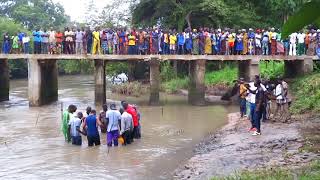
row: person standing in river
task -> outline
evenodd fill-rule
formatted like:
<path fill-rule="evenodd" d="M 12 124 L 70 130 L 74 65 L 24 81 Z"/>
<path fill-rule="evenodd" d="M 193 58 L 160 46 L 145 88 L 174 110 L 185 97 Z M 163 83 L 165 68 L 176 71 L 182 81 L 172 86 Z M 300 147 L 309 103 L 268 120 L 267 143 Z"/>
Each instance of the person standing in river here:
<path fill-rule="evenodd" d="M 139 124 L 138 120 L 138 116 L 136 111 L 133 107 L 133 106 L 128 104 L 127 102 L 123 101 L 121 103 L 125 111 L 129 113 L 132 117 L 133 118 L 134 128 L 132 134 L 132 141 L 134 137 L 135 138 L 137 139 L 138 137 L 138 128 Z"/>
<path fill-rule="evenodd" d="M 68 125 L 73 113 L 76 112 L 77 108 L 75 105 L 69 105 L 67 111 L 66 109 L 63 113 L 61 129 L 62 131 L 66 142 L 70 142 L 71 140 L 70 133 L 69 135 L 68 129 Z"/>
<path fill-rule="evenodd" d="M 111 104 L 110 107 L 110 111 L 109 109 L 106 113 L 107 125 L 107 144 L 110 148 L 111 147 L 113 143 L 114 146 L 118 146 L 119 130 L 119 128 L 121 120 L 121 116 L 120 112 L 116 109 L 116 105 L 115 104 Z"/>
<path fill-rule="evenodd" d="M 262 86 L 261 87 L 261 82 L 260 80 L 256 80 L 254 85 L 257 87 L 255 98 L 255 108 L 253 118 L 255 130 L 252 135 L 254 136 L 261 135 L 261 128 L 260 130 L 261 121 L 263 110 L 265 106 L 266 102 L 265 101 L 265 92 Z"/>
<path fill-rule="evenodd" d="M 247 88 L 245 87 L 244 80 L 243 78 L 240 78 L 240 84 L 239 88 L 240 92 L 239 91 L 240 95 L 239 93 L 240 99 L 240 113 L 242 119 L 246 113 L 246 100 L 247 92 Z"/>
<path fill-rule="evenodd" d="M 100 141 L 100 137 L 98 129 L 98 126 L 101 126 L 102 124 L 100 120 L 96 116 L 96 111 L 92 109 L 89 115 L 84 121 L 83 128 L 85 128 L 87 132 L 87 134 L 88 146 L 90 147 L 94 145 L 97 146 L 101 144 Z"/>
<path fill-rule="evenodd" d="M 133 120 L 131 115 L 125 111 L 124 110 L 123 108 L 120 109 L 121 117 L 121 126 L 120 135 L 123 137 L 124 141 L 124 145 L 131 144 L 131 136 L 133 129 Z"/>
<path fill-rule="evenodd" d="M 72 144 L 75 145 L 81 146 L 82 144 L 82 138 L 80 132 L 81 132 L 80 129 L 82 121 L 80 120 L 84 117 L 83 116 L 82 112 L 78 112 L 77 114 L 73 114 L 74 117 L 72 117 L 68 124 L 69 126 L 69 132 L 71 136 Z"/>

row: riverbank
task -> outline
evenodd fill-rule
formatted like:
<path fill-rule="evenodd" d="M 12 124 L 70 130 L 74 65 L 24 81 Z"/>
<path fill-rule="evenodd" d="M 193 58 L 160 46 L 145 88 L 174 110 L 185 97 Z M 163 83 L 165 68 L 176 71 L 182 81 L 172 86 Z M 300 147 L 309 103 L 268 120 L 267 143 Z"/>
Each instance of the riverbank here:
<path fill-rule="evenodd" d="M 314 118 L 312 121 L 304 119 L 299 121 L 293 121 L 290 123 L 272 123 L 268 122 L 262 124 L 262 136 L 253 136 L 247 131 L 251 123 L 247 120 L 240 120 L 238 113 L 228 114 L 229 123 L 218 132 L 207 137 L 202 143 L 198 144 L 194 150 L 195 155 L 175 171 L 175 179 L 209 179 L 215 177 L 225 177 L 241 171 L 283 167 L 290 168 L 298 168 L 308 164 L 312 161 L 320 158 L 319 153 L 305 150 L 306 145 L 308 144 L 304 132 L 308 131 L 309 127 L 319 126 L 320 119 Z"/>

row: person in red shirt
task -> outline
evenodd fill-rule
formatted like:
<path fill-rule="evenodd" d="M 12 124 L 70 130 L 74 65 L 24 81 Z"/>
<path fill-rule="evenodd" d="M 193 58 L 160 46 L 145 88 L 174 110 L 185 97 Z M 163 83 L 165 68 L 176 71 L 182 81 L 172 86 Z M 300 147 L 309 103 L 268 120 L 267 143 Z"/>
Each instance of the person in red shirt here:
<path fill-rule="evenodd" d="M 121 103 L 123 107 L 124 110 L 132 116 L 133 120 L 134 127 L 131 138 L 132 138 L 133 141 L 133 138 L 138 139 L 138 125 L 139 127 L 138 117 L 137 113 L 133 106 L 128 104 L 127 102 L 123 101 Z"/>
<path fill-rule="evenodd" d="M 64 37 L 63 33 L 59 30 L 55 35 L 56 41 L 56 52 L 57 54 L 61 54 L 62 52 L 62 42 Z"/>

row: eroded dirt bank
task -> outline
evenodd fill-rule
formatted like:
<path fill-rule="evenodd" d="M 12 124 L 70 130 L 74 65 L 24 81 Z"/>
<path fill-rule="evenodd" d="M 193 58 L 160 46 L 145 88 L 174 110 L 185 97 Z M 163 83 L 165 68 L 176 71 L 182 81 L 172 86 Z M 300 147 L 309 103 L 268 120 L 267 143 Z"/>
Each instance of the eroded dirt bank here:
<path fill-rule="evenodd" d="M 301 132 L 301 127 L 305 127 L 306 121 L 296 121 L 289 124 L 281 123 L 262 123 L 262 136 L 253 136 L 247 131 L 251 123 L 247 120 L 239 120 L 239 116 L 236 112 L 232 114 L 229 114 L 229 123 L 217 133 L 209 136 L 195 148 L 195 155 L 184 164 L 179 167 L 175 172 L 175 179 L 209 179 L 215 176 L 222 176 L 229 175 L 238 171 L 249 169 L 256 169 L 256 168 L 285 166 L 292 167 L 299 167 L 315 159 L 320 157 L 318 154 L 300 151 L 305 142 Z"/>

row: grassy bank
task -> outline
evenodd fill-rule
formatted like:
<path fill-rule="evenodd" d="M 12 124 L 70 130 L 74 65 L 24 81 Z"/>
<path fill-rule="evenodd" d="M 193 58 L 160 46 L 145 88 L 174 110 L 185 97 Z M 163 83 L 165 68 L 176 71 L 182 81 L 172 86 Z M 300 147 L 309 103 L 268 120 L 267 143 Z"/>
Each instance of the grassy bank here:
<path fill-rule="evenodd" d="M 289 180 L 293 179 L 306 180 L 313 180 L 320 179 L 320 161 L 316 161 L 306 166 L 299 169 L 295 169 L 291 170 L 290 169 L 278 168 L 269 169 L 254 171 L 244 171 L 240 173 L 226 177 L 220 178 L 212 178 L 212 180 Z"/>
<path fill-rule="evenodd" d="M 291 91 L 293 94 L 295 98 L 294 97 L 293 103 L 291 109 L 290 109 L 292 113 L 297 114 L 305 113 L 309 112 L 314 113 L 320 113 L 320 73 L 313 73 L 315 74 L 308 75 L 295 79 L 291 86 Z"/>

